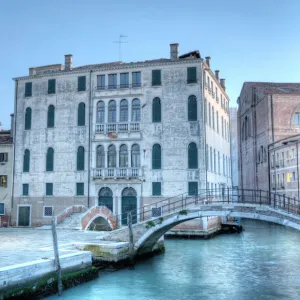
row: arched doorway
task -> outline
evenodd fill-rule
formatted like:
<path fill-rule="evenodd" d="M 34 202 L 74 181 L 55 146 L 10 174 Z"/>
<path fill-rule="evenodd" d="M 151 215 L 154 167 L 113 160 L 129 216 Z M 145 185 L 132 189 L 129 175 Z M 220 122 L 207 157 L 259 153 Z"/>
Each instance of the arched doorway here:
<path fill-rule="evenodd" d="M 106 187 L 100 189 L 98 197 L 98 206 L 105 206 L 113 212 L 113 194 L 110 188 Z"/>
<path fill-rule="evenodd" d="M 137 222 L 137 194 L 134 188 L 130 187 L 131 188 L 125 188 L 122 193 L 122 225 L 127 225 L 127 212 L 132 211 L 132 222 L 133 224 Z"/>

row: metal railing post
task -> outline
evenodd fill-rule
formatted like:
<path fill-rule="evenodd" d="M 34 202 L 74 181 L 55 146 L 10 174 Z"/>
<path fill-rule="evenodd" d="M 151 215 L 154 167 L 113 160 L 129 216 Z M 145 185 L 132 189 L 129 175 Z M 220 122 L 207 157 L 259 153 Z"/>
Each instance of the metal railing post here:
<path fill-rule="evenodd" d="M 285 208 L 285 194 L 283 194 L 283 208 Z"/>
<path fill-rule="evenodd" d="M 274 193 L 274 208 L 275 210 L 276 200 L 276 193 Z"/>
<path fill-rule="evenodd" d="M 290 213 L 290 198 L 288 196 L 288 213 Z"/>
<path fill-rule="evenodd" d="M 229 187 L 227 187 L 227 193 L 228 203 L 229 205 Z"/>
<path fill-rule="evenodd" d="M 261 188 L 259 191 L 260 203 L 260 205 L 262 205 L 261 196 Z"/>

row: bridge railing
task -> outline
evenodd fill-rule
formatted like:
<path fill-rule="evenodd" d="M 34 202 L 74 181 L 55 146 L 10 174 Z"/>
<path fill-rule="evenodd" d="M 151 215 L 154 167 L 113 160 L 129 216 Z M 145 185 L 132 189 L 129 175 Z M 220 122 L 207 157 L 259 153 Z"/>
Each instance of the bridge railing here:
<path fill-rule="evenodd" d="M 234 188 L 219 188 L 215 189 L 202 189 L 189 194 L 187 193 L 164 199 L 157 202 L 145 205 L 140 208 L 135 210 L 131 210 L 132 218 L 133 222 L 150 220 L 155 217 L 160 217 L 166 214 L 178 211 L 182 211 L 183 214 L 187 208 L 191 208 L 192 204 L 196 206 L 199 205 L 210 204 L 241 203 L 245 204 L 266 205 L 276 209 L 280 209 L 286 211 L 287 213 L 300 214 L 300 201 L 294 198 L 287 197 L 283 194 L 261 190 L 244 189 Z M 127 225 L 127 211 L 121 214 L 116 216 L 118 226 L 123 225 Z"/>

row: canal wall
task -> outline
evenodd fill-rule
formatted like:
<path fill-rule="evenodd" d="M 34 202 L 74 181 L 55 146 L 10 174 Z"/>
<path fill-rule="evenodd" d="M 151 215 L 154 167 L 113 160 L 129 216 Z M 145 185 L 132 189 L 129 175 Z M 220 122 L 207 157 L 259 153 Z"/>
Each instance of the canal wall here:
<path fill-rule="evenodd" d="M 56 292 L 57 281 L 56 268 L 54 258 L 46 258 L 20 264 L 13 265 L 0 268 L 0 299 L 4 299 L 12 297 L 31 297 L 31 298 L 40 293 L 45 294 L 51 294 Z M 76 252 L 69 254 L 61 255 L 60 260 L 63 276 L 64 288 L 78 284 L 81 282 L 90 280 L 96 278 L 98 275 L 92 267 L 92 256 L 90 252 Z"/>

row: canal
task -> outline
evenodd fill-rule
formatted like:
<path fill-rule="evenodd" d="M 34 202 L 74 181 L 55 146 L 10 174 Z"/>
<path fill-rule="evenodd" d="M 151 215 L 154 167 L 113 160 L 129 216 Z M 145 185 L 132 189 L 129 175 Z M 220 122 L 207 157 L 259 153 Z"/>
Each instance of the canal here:
<path fill-rule="evenodd" d="M 227 300 L 261 299 L 265 300 L 286 299 L 300 299 L 300 232 L 278 225 L 257 221 L 243 220 L 245 231 L 240 234 L 220 235 L 208 240 L 165 240 L 166 253 L 136 264 L 135 270 L 123 269 L 116 272 L 101 272 L 98 279 L 66 291 L 65 290 L 62 298 L 54 296 L 47 299 L 73 299 L 121 300 L 182 299 L 197 300 L 201 299 L 210 300 L 220 299 Z"/>

